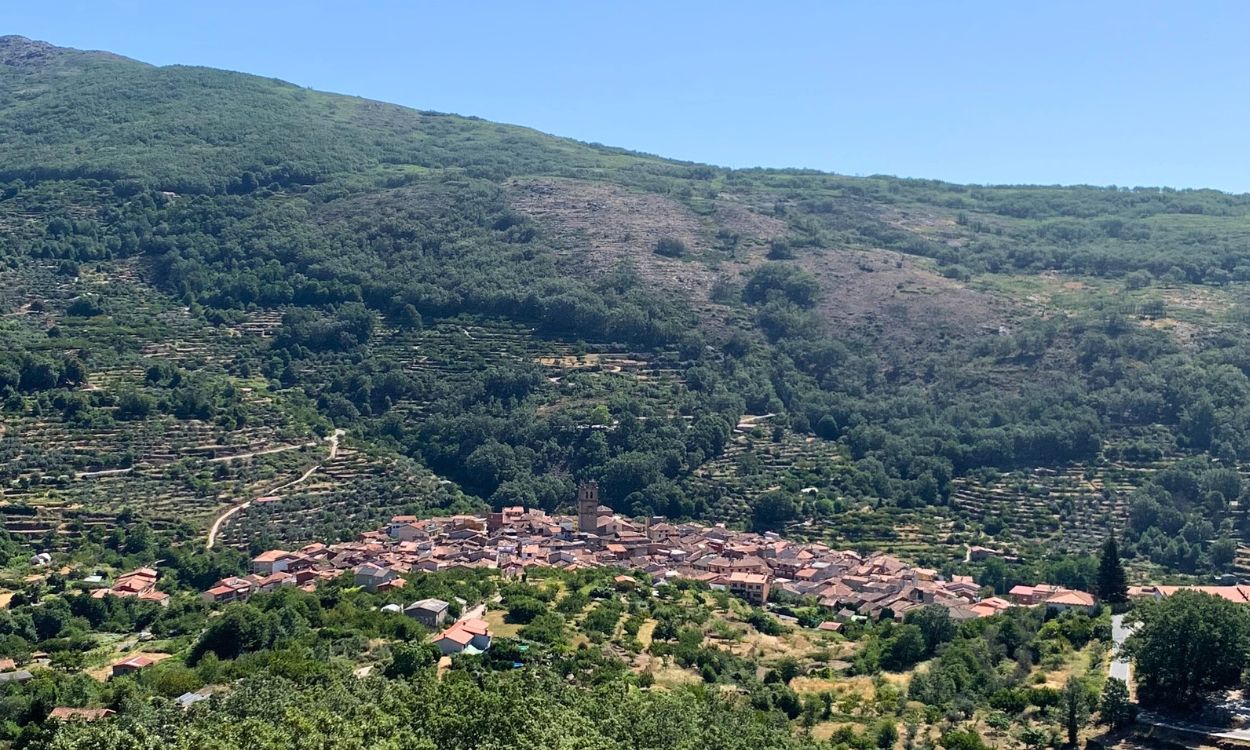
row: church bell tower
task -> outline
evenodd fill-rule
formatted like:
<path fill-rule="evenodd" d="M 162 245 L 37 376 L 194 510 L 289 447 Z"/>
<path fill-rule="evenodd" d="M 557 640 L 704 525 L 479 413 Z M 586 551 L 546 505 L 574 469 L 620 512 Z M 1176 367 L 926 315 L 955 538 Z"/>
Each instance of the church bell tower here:
<path fill-rule="evenodd" d="M 579 532 L 593 534 L 597 533 L 597 525 L 599 501 L 599 490 L 597 482 L 590 481 L 579 484 L 577 507 Z"/>

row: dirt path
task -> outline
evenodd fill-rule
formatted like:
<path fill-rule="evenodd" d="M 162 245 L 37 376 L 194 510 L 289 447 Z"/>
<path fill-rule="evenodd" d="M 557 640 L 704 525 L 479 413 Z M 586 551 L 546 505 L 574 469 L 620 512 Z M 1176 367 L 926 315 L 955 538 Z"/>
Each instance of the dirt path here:
<path fill-rule="evenodd" d="M 74 475 L 76 479 L 82 479 L 107 476 L 122 475 L 133 472 L 133 467 L 122 468 L 102 470 L 78 472 Z"/>
<path fill-rule="evenodd" d="M 469 619 L 483 619 L 487 612 L 487 604 L 484 602 L 462 613 L 458 621 L 465 621 Z"/>
<path fill-rule="evenodd" d="M 207 537 L 205 548 L 210 550 L 214 545 L 220 529 L 224 522 L 237 513 L 251 506 L 252 501 L 248 500 L 232 506 L 217 516 L 210 527 Z M 261 495 L 271 495 L 304 482 L 323 466 L 325 462 L 321 462 L 311 467 L 298 478 L 272 488 Z M 340 429 L 336 429 L 333 434 L 324 439 L 330 444 L 326 462 L 332 460 L 337 456 L 340 438 L 345 432 Z"/>
<path fill-rule="evenodd" d="M 268 455 L 311 447 L 315 447 L 318 444 L 316 440 L 301 444 L 281 446 L 225 456 L 216 457 L 208 459 L 208 462 L 219 462 L 249 459 L 256 456 Z"/>
<path fill-rule="evenodd" d="M 254 457 L 268 455 L 318 446 L 318 441 L 311 441 L 305 443 L 279 446 L 225 456 L 221 456 L 207 459 L 208 463 L 250 459 Z M 134 472 L 134 467 L 78 472 L 74 475 L 76 479 L 87 479 L 101 477 L 123 475 Z M 337 443 L 332 443 L 332 448 L 336 447 Z"/>

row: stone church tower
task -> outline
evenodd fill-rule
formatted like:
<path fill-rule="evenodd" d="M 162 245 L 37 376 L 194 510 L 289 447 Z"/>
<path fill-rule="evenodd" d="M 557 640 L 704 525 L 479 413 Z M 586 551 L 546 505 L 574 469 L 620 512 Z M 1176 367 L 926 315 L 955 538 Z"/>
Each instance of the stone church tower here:
<path fill-rule="evenodd" d="M 599 491 L 597 482 L 591 481 L 579 484 L 577 505 L 578 519 L 578 532 L 593 534 L 597 533 L 597 524 L 599 501 Z"/>

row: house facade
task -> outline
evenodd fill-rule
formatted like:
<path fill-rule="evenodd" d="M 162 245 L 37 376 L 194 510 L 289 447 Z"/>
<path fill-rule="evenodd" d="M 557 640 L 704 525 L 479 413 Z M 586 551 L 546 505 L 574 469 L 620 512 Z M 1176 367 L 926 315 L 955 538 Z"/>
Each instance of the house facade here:
<path fill-rule="evenodd" d="M 414 619 L 431 628 L 437 628 L 443 625 L 448 615 L 449 603 L 440 599 L 429 598 L 412 603 L 403 609 L 405 615 Z"/>

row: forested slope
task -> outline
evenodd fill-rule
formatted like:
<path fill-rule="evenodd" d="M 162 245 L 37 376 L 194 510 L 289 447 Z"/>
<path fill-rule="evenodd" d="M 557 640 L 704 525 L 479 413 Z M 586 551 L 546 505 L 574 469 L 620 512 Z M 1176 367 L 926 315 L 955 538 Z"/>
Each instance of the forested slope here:
<path fill-rule="evenodd" d="M 293 451 L 336 427 L 348 430 L 357 461 L 283 502 L 283 536 L 349 534 L 391 512 L 526 503 L 553 509 L 570 502 L 576 480 L 596 478 L 617 510 L 776 526 L 814 518 L 803 531 L 854 545 L 908 544 L 917 557 L 961 557 L 964 543 L 987 542 L 1024 550 L 1057 540 L 1088 549 L 1112 528 L 1126 528 L 1129 554 L 1187 572 L 1230 569 L 1240 534 L 1241 465 L 1250 455 L 1246 331 L 1250 198 L 1207 191 L 1073 187 L 987 187 L 785 170 L 725 170 L 550 137 L 531 130 L 333 95 L 238 73 L 144 63 L 8 37 L 0 39 L 0 244 L 7 277 L 0 291 L 5 519 L 27 518 L 26 538 L 48 544 L 125 544 L 107 536 L 123 512 L 183 539 L 196 535 L 216 511 L 285 482 L 316 462 Z M 236 516 L 235 544 L 258 544 L 271 533 L 260 510 Z M 402 459 L 407 493 L 365 479 Z M 326 506 L 374 509 L 337 526 Z"/>

